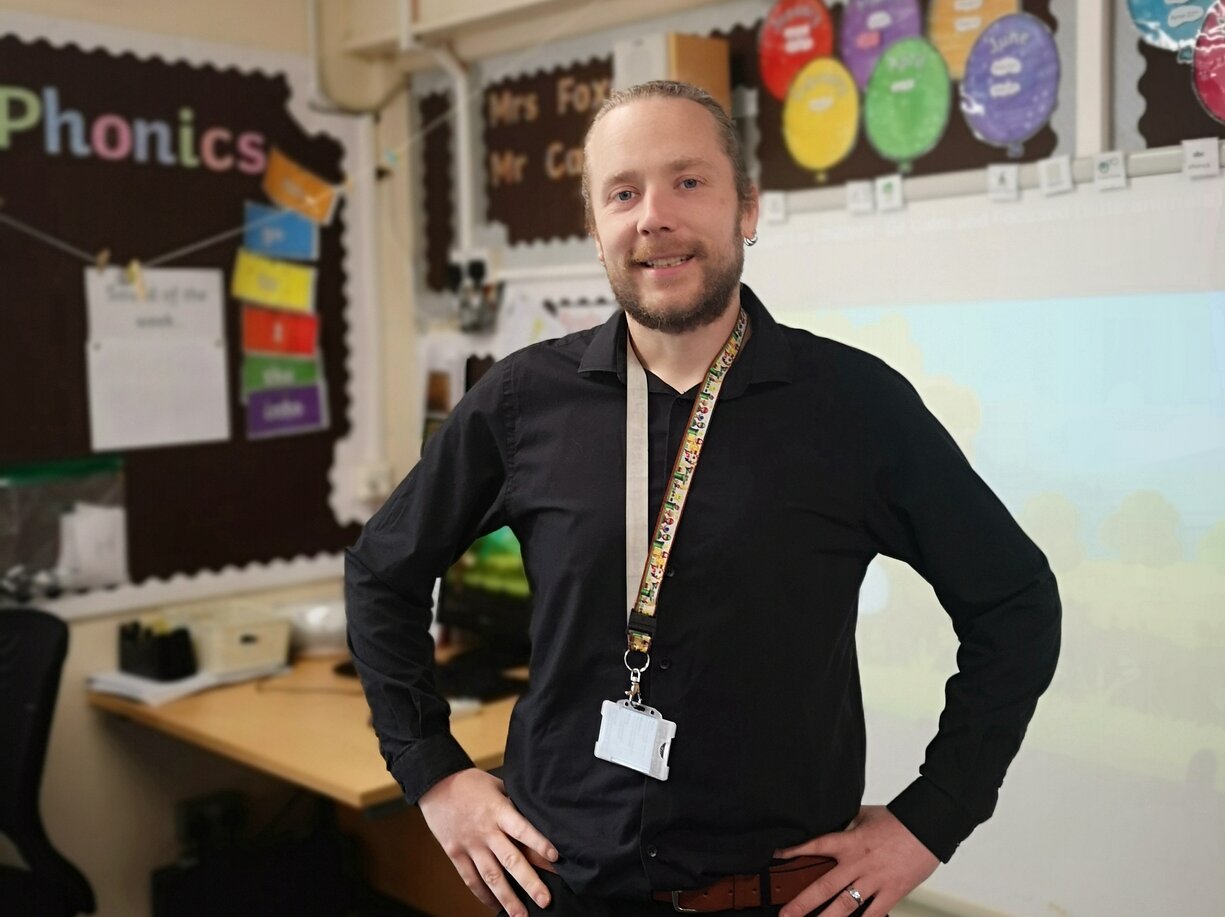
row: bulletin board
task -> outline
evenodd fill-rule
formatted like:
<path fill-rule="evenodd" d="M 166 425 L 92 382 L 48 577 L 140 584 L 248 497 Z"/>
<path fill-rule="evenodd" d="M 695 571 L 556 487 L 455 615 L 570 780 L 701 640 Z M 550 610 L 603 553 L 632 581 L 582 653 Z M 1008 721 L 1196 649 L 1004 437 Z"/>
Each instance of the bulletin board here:
<path fill-rule="evenodd" d="M 344 183 L 345 146 L 335 135 L 308 132 L 293 114 L 291 77 L 275 70 L 217 66 L 45 39 L 5 30 L 0 21 L 0 93 L 7 92 L 0 157 L 0 213 L 46 237 L 0 225 L 0 363 L 5 368 L 0 407 L 6 430 L 0 438 L 0 467 L 81 459 L 93 454 L 90 434 L 85 276 L 90 269 L 79 254 L 109 251 L 112 264 L 147 261 L 181 250 L 164 267 L 217 269 L 224 279 L 224 330 L 229 411 L 229 436 L 205 443 L 129 449 L 120 452 L 126 493 L 128 565 L 132 583 L 337 552 L 355 540 L 360 526 L 339 521 L 330 504 L 333 465 L 338 443 L 350 433 L 350 338 L 345 261 L 348 211 L 344 194 L 318 235 L 314 303 L 327 426 L 312 432 L 269 439 L 249 438 L 242 400 L 242 303 L 230 294 L 232 274 L 242 239 L 246 203 L 269 203 L 261 189 L 264 167 L 274 148 L 337 189 Z M 169 144 L 145 127 L 145 144 L 133 140 L 136 121 L 166 124 Z"/>

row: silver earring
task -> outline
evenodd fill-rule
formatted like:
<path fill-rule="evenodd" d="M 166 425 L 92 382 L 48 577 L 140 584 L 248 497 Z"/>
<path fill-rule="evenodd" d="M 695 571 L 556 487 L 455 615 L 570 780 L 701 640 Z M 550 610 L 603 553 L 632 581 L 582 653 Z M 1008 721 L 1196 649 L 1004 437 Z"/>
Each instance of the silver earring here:
<path fill-rule="evenodd" d="M 744 244 L 746 247 L 750 247 L 758 243 L 758 235 L 755 231 L 751 238 L 744 238 Z"/>

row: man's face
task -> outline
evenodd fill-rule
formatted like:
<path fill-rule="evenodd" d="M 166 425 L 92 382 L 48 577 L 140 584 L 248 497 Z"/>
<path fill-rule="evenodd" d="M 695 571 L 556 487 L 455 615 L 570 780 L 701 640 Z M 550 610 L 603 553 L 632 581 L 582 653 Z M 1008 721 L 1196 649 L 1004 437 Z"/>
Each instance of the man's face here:
<path fill-rule="evenodd" d="M 722 146 L 713 117 L 701 105 L 685 99 L 649 98 L 632 101 L 609 112 L 595 125 L 587 146 L 587 166 L 596 245 L 616 298 L 628 314 L 645 327 L 677 334 L 713 322 L 725 312 L 738 285 L 743 263 L 743 238 L 753 235 L 757 218 L 756 191 L 743 209 L 737 198 L 732 166 Z"/>

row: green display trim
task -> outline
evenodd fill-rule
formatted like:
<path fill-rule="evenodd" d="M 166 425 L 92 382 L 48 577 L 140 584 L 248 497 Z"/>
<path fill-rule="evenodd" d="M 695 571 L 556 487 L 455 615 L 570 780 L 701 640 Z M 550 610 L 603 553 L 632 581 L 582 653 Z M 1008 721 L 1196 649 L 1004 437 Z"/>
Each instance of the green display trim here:
<path fill-rule="evenodd" d="M 16 486 L 36 484 L 84 477 L 105 473 L 120 473 L 123 468 L 123 459 L 117 456 L 99 456 L 88 458 L 8 466 L 0 466 L 0 486 Z"/>

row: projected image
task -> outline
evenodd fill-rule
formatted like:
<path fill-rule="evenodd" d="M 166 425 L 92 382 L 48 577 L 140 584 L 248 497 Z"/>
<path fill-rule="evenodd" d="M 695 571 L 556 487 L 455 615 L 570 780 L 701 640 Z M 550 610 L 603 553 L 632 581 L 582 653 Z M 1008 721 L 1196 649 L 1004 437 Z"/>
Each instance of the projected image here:
<path fill-rule="evenodd" d="M 1183 902 L 1182 913 L 1225 914 L 1225 611 L 1225 293 L 786 313 L 778 319 L 877 354 L 907 376 L 974 465 L 1050 559 L 1064 604 L 1064 644 L 1058 673 L 1034 720 L 1017 765 L 1028 775 L 1005 782 L 1000 818 L 982 831 L 1002 831 L 998 849 L 1016 858 L 1017 833 L 1033 830 L 1032 869 L 1045 871 L 1049 884 L 1019 886 L 1010 902 L 1016 913 L 1123 913 L 1165 908 L 1169 881 L 1194 882 L 1197 900 Z M 861 592 L 859 650 L 870 736 L 908 756 L 875 776 L 895 792 L 910 781 L 943 703 L 944 682 L 955 670 L 956 640 L 930 587 L 906 565 L 880 558 L 872 564 Z M 941 881 L 973 900 L 1003 901 L 990 839 L 967 845 Z M 1059 858 L 1054 851 L 1106 845 L 1113 853 L 1106 858 Z M 1043 897 L 1058 887 L 1084 890 L 1085 900 Z M 1162 882 L 1120 882 L 1122 877 L 1152 874 Z M 1008 806 L 1018 796 L 1039 804 Z"/>

